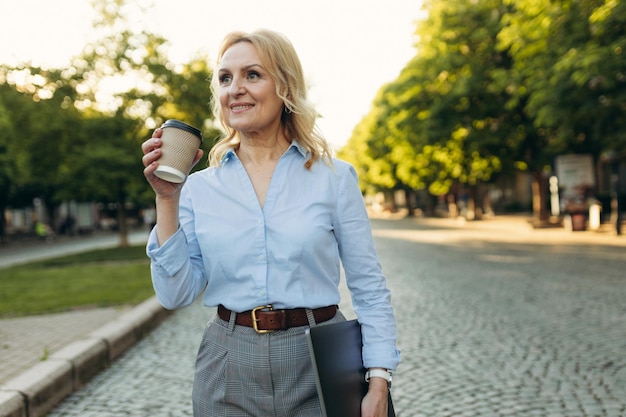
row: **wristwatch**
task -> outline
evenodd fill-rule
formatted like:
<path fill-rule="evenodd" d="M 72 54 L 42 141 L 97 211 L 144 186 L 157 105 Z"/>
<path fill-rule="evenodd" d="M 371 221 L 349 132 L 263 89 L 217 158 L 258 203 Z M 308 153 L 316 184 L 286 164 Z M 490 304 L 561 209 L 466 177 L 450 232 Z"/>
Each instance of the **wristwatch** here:
<path fill-rule="evenodd" d="M 373 370 L 368 370 L 365 375 L 365 382 L 369 382 L 370 378 L 374 377 L 378 377 L 382 378 L 386 380 L 389 388 L 391 388 L 392 380 L 392 375 L 389 371 L 381 369 L 371 369 Z"/>

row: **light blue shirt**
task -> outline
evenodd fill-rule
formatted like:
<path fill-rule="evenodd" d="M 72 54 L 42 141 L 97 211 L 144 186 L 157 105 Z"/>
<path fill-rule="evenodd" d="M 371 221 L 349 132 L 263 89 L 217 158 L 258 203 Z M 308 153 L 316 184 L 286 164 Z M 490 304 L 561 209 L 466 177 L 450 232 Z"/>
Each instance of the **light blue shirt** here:
<path fill-rule="evenodd" d="M 275 308 L 316 308 L 340 303 L 340 267 L 343 266 L 354 310 L 362 326 L 364 366 L 396 369 L 400 359 L 396 344 L 396 322 L 390 302 L 390 295 L 377 255 L 367 214 L 354 168 L 346 162 L 334 159 L 332 167 L 318 160 L 309 171 L 303 166 L 309 154 L 294 141 L 278 162 L 271 180 L 264 206 L 260 205 L 246 170 L 234 152 L 227 152 L 220 167 L 211 167 L 190 175 L 180 195 L 180 226 L 177 232 L 159 248 L 154 229 L 148 241 L 147 252 L 150 258 L 153 283 L 157 297 L 164 307 L 173 309 L 189 305 L 203 292 L 205 306 L 222 304 L 229 309 L 239 312 L 270 304 Z"/>

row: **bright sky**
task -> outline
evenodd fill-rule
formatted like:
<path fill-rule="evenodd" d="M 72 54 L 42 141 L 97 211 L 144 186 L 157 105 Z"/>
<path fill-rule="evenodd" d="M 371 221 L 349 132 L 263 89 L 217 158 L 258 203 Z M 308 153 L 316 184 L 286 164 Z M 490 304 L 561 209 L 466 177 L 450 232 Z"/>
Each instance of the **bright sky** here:
<path fill-rule="evenodd" d="M 305 2 L 296 0 L 239 0 L 218 2 L 189 0 L 136 0 L 140 2 L 155 4 L 149 12 L 137 18 L 136 25 L 162 35 L 171 42 L 170 52 L 172 61 L 183 62 L 198 52 L 207 53 L 213 67 L 217 49 L 225 34 L 233 30 L 273 29 L 283 33 L 292 41 L 301 59 L 310 89 L 310 96 L 322 116 L 318 124 L 325 135 L 335 147 L 341 147 L 350 136 L 354 127 L 368 112 L 376 93 L 382 85 L 395 79 L 400 71 L 416 52 L 413 46 L 416 22 L 420 14 L 421 0 L 318 0 Z M 93 35 L 91 31 L 93 13 L 88 0 L 0 0 L 0 62 L 12 65 L 26 61 L 36 65 L 63 67 L 69 64 L 71 56 L 78 55 Z"/>

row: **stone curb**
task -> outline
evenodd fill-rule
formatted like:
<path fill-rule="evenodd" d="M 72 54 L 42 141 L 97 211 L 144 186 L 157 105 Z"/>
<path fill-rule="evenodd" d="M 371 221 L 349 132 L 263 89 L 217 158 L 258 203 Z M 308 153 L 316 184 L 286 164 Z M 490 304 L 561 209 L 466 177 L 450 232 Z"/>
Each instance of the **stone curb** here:
<path fill-rule="evenodd" d="M 77 390 L 99 372 L 110 364 L 157 326 L 171 313 L 160 305 L 156 297 L 152 297 L 116 319 L 86 336 L 86 338 L 70 344 L 53 354 L 46 360 L 35 365 L 21 374 L 0 386 L 0 417 L 42 417 L 71 393 Z"/>

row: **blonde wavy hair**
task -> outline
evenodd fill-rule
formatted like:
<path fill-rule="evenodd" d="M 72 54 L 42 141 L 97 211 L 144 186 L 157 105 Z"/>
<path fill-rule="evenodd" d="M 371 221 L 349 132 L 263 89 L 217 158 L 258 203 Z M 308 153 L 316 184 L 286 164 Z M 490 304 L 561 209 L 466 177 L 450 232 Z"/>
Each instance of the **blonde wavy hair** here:
<path fill-rule="evenodd" d="M 250 33 L 240 32 L 232 32 L 225 37 L 218 52 L 217 62 L 215 68 L 217 69 L 224 54 L 231 46 L 241 42 L 248 42 L 255 47 L 261 58 L 262 64 L 275 82 L 277 95 L 283 100 L 284 108 L 281 118 L 283 132 L 288 140 L 295 140 L 310 153 L 310 158 L 306 161 L 305 166 L 308 170 L 319 159 L 331 164 L 332 152 L 330 145 L 317 129 L 315 122 L 317 117 L 317 112 L 307 98 L 307 92 L 302 67 L 298 56 L 292 44 L 284 35 L 270 30 L 261 29 Z M 214 70 L 211 82 L 212 100 L 211 105 L 215 119 L 219 121 L 226 133 L 212 148 L 209 153 L 209 166 L 219 166 L 223 157 L 229 150 L 238 148 L 240 141 L 239 133 L 226 124 L 219 101 L 219 76 L 218 71 Z"/>

